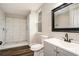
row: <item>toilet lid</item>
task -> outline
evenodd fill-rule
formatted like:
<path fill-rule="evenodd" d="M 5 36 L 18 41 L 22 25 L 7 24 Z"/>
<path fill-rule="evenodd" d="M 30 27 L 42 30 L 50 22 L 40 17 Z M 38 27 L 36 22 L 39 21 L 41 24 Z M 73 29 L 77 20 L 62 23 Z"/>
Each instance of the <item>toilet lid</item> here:
<path fill-rule="evenodd" d="M 41 44 L 34 44 L 36 45 L 32 45 L 31 48 L 32 51 L 37 51 L 43 48 L 43 45 Z"/>

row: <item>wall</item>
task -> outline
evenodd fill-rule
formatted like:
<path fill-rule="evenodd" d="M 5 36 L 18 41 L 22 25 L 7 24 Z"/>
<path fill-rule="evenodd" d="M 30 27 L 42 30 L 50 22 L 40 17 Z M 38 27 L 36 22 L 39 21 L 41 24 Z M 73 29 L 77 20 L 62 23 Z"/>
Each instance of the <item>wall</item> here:
<path fill-rule="evenodd" d="M 5 29 L 5 16 L 4 12 L 0 9 L 0 41 L 2 41 L 4 45 L 5 41 L 5 31 L 4 32 L 3 27 Z"/>
<path fill-rule="evenodd" d="M 60 4 L 56 4 L 55 6 L 55 3 L 47 3 L 45 4 L 41 7 L 42 13 L 42 30 L 44 34 L 50 34 L 51 32 L 51 10 L 56 6 Z"/>
<path fill-rule="evenodd" d="M 43 32 L 42 33 L 51 37 L 61 38 L 64 37 L 65 33 L 66 32 L 52 32 L 51 29 L 52 29 L 51 26 L 52 28 L 51 23 L 52 23 L 51 18 L 51 10 L 58 6 L 59 5 L 61 4 L 53 3 L 48 3 L 44 4 L 41 8 L 42 12 L 42 30 Z M 79 33 L 69 33 L 69 38 L 75 39 L 71 41 L 78 43 L 79 43 Z"/>
<path fill-rule="evenodd" d="M 29 37 L 30 41 L 31 44 L 30 45 L 33 43 L 33 37 L 34 39 L 36 32 L 37 34 L 37 27 L 38 29 L 37 25 L 38 17 L 37 12 L 33 11 L 31 11 L 31 13 L 29 15 L 29 29 L 30 39 Z"/>

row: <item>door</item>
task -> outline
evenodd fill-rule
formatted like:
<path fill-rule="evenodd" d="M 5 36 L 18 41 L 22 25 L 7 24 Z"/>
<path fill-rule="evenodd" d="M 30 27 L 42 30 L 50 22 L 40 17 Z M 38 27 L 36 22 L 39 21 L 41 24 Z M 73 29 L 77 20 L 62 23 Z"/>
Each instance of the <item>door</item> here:
<path fill-rule="evenodd" d="M 27 35 L 26 30 L 26 19 L 17 18 L 13 18 L 7 17 L 6 20 L 6 27 L 7 31 L 6 36 L 6 41 L 9 42 L 17 42 L 26 41 L 27 40 L 27 36 L 26 33 Z"/>

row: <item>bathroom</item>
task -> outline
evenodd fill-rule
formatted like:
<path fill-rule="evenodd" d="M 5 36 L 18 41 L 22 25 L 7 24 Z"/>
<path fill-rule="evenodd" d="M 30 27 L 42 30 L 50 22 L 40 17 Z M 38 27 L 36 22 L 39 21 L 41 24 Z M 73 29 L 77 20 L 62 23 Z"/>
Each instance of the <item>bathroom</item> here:
<path fill-rule="evenodd" d="M 0 3 L 0 55 L 9 56 L 13 55 L 15 56 L 19 55 L 17 56 L 57 56 L 58 53 L 58 56 L 72 56 L 79 55 L 78 49 L 79 39 L 78 27 L 77 25 L 79 24 L 73 25 L 75 26 L 77 26 L 76 27 L 72 28 L 66 28 L 62 29 L 62 28 L 58 30 L 59 29 L 55 29 L 55 26 L 59 26 L 57 24 L 53 24 L 53 22 L 52 21 L 56 19 L 52 19 L 53 15 L 52 10 L 55 10 L 55 8 L 60 8 L 59 10 L 62 11 L 61 9 L 65 9 L 63 8 L 65 7 L 61 8 L 60 7 L 60 6 L 64 6 L 64 3 Z M 64 41 L 65 36 L 69 38 L 70 39 L 74 39 L 69 42 L 68 41 Z M 68 6 L 77 5 L 77 8 L 79 5 L 79 4 L 70 3 L 70 5 L 66 5 L 66 7 Z M 77 12 L 78 14 L 78 8 L 77 11 L 76 13 L 74 12 L 75 13 L 76 17 L 75 15 L 74 19 L 79 17 L 76 16 L 79 14 L 76 15 Z M 56 51 L 57 48 L 57 50 L 54 55 L 53 53 L 54 51 L 52 50 L 54 47 Z M 63 52 L 61 50 L 61 49 L 66 51 L 68 52 L 64 52 L 65 53 L 67 53 L 63 55 Z M 68 50 L 64 49 L 67 47 L 68 48 Z M 49 51 L 52 51 L 52 53 L 49 53 Z M 72 46 L 67 46 L 68 45 L 74 45 Z M 56 46 L 55 45 L 57 42 L 58 46 L 56 44 Z M 52 43 L 52 42 L 56 42 L 56 43 Z M 62 47 L 64 46 L 62 45 L 66 46 L 66 47 Z M 54 46 L 53 48 L 53 44 L 55 46 L 55 47 Z M 74 20 L 72 21 L 71 19 L 72 23 Z M 77 19 L 76 23 L 78 21 Z M 64 23 L 65 22 L 61 23 L 64 24 Z M 72 48 L 70 49 L 69 47 L 70 47 Z M 75 48 L 76 50 L 76 51 L 74 50 Z M 54 30 L 53 28 L 54 25 Z M 59 41 L 54 41 L 57 40 Z M 60 42 L 59 40 L 60 38 Z M 54 14 L 55 16 L 55 13 Z M 67 16 L 66 17 L 67 19 Z M 71 17 L 72 19 L 72 16 Z M 63 45 L 62 44 L 63 42 Z M 16 52 L 17 51 L 19 52 Z M 27 52 L 24 52 L 25 51 Z"/>

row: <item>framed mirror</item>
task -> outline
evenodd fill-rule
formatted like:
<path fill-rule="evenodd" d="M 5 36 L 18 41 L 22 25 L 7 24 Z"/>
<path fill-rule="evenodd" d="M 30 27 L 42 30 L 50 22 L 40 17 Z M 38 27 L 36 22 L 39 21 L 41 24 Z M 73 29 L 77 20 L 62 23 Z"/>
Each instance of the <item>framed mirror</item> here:
<path fill-rule="evenodd" d="M 65 3 L 52 10 L 52 31 L 59 31 L 72 32 L 79 32 L 79 3 Z"/>

